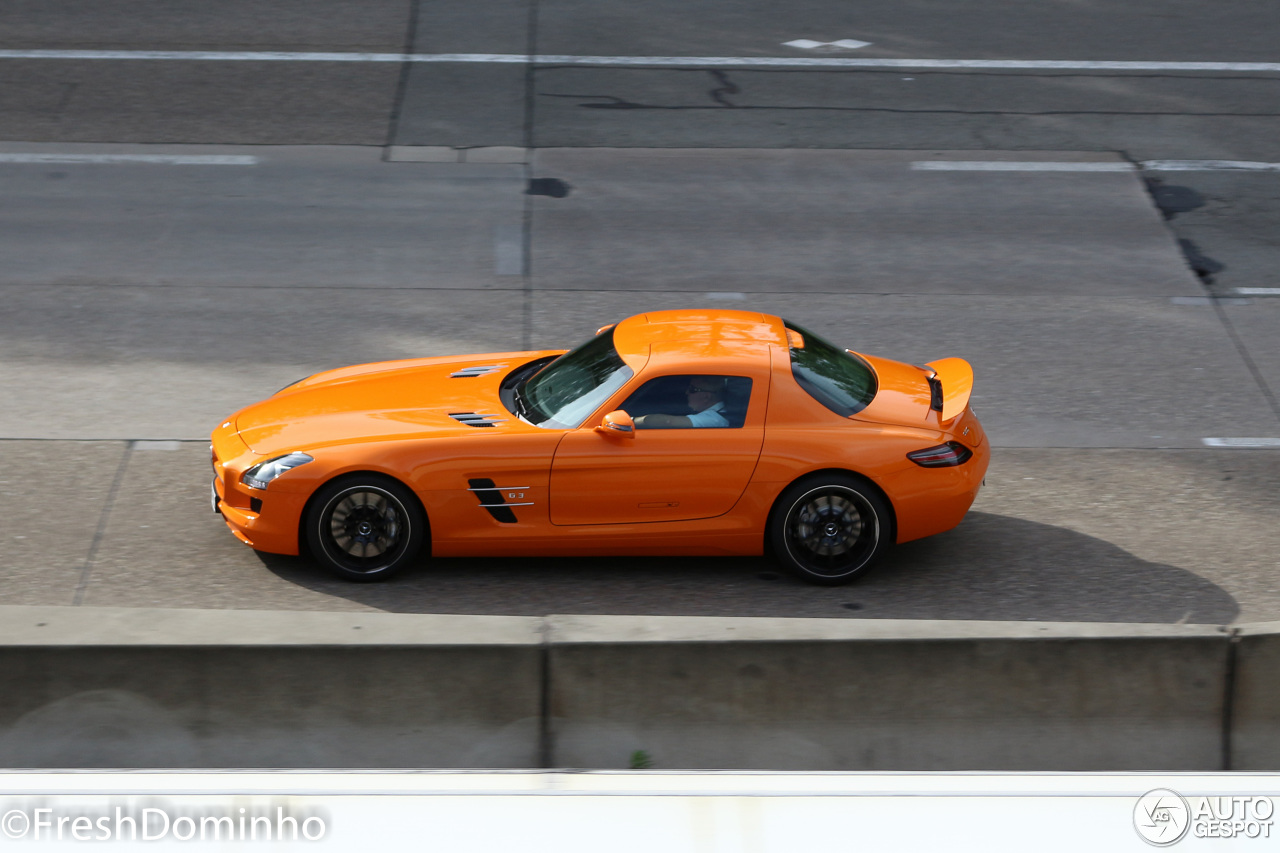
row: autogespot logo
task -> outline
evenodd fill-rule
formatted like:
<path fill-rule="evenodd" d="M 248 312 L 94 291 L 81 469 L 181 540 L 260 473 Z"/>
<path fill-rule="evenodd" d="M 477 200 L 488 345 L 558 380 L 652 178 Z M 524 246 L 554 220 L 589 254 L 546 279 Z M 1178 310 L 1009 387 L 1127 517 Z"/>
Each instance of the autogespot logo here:
<path fill-rule="evenodd" d="M 1142 796 L 1134 807 L 1133 816 L 1135 829 L 1144 840 L 1155 846 L 1163 847 L 1175 844 L 1185 836 L 1190 825 L 1191 811 L 1188 803 L 1182 796 L 1169 789 L 1155 789 Z"/>
<path fill-rule="evenodd" d="M 1270 838 L 1276 807 L 1271 797 L 1257 795 L 1194 796 L 1186 798 L 1174 791 L 1162 788 L 1150 791 L 1140 798 L 1133 810 L 1134 826 L 1140 837 L 1154 846 L 1165 847 L 1173 845 L 1189 834 L 1198 838 Z"/>

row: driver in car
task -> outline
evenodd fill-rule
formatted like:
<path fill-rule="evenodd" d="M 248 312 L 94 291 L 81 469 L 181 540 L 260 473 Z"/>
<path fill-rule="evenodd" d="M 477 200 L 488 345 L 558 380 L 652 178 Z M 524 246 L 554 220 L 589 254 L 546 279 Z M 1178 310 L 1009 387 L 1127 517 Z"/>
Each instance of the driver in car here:
<path fill-rule="evenodd" d="M 729 427 L 729 422 L 723 413 L 726 388 L 728 380 L 726 377 L 696 376 L 691 378 L 685 392 L 691 415 L 647 414 L 635 418 L 634 423 L 637 428 L 679 428 L 702 427 Z"/>

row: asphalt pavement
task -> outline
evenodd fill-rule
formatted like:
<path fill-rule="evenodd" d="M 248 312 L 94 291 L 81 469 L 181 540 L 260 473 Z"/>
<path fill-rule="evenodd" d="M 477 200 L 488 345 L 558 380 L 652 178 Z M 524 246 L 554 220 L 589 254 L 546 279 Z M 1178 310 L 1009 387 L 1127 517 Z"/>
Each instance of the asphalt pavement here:
<path fill-rule="evenodd" d="M 1 603 L 474 613 L 605 613 L 1226 623 L 1280 619 L 1274 516 L 1280 429 L 1277 277 L 1280 162 L 1276 9 L 1262 2 L 1164 3 L 1048 4 L 1012 13 L 1005 4 L 625 4 L 405 2 L 242 3 L 0 3 L 0 363 Z M 745 308 L 782 313 L 853 348 L 914 362 L 957 354 L 976 366 L 975 402 L 996 451 L 986 489 L 960 529 L 900 548 L 866 580 L 836 591 L 806 587 L 759 560 L 443 560 L 371 588 L 332 581 L 298 558 L 259 557 L 235 541 L 207 507 L 207 431 L 227 413 L 317 369 L 408 356 L 572 345 L 602 324 L 642 310 L 683 306 Z M 1071 60 L 1073 68 L 992 68 L 1002 61 Z M 1262 64 L 1246 70 L 1155 67 L 1180 62 Z M 813 57 L 867 59 L 881 66 L 804 66 Z M 936 59 L 977 63 L 930 69 Z"/>

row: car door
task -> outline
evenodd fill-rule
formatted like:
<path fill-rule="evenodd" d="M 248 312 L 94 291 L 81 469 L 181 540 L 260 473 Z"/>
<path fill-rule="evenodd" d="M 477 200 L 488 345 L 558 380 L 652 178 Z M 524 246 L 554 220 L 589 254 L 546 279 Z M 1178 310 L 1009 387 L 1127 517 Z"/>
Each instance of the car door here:
<path fill-rule="evenodd" d="M 759 459 L 764 436 L 763 424 L 765 383 L 742 377 L 724 377 L 736 391 L 725 412 L 729 426 L 692 428 L 636 428 L 631 437 L 595 430 L 598 418 L 565 435 L 558 446 L 552 465 L 550 488 L 550 518 L 554 525 L 590 525 L 689 520 L 719 516 L 731 510 L 745 489 Z M 693 377 L 684 373 L 651 378 L 620 406 L 636 417 L 627 407 L 660 407 L 671 402 L 672 394 L 660 386 L 681 387 Z"/>

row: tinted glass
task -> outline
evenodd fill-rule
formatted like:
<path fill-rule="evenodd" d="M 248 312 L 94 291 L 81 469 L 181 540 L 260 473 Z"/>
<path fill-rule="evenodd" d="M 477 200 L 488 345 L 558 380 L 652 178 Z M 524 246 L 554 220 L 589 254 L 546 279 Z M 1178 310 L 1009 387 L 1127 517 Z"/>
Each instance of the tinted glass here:
<path fill-rule="evenodd" d="M 800 335 L 803 340 L 803 347 L 793 346 L 790 350 L 793 376 L 803 389 L 829 409 L 845 417 L 864 409 L 876 395 L 877 383 L 874 373 L 867 364 L 855 356 L 797 325 L 784 321 L 787 329 Z"/>
<path fill-rule="evenodd" d="M 556 429 L 576 428 L 632 377 L 633 371 L 622 360 L 613 345 L 613 333 L 610 329 L 563 355 L 527 382 L 521 394 L 530 411 L 530 419 L 540 427 Z"/>
<path fill-rule="evenodd" d="M 685 374 L 659 377 L 648 381 L 627 398 L 621 408 L 634 418 L 652 414 L 660 414 L 688 416 L 702 410 L 708 402 L 691 396 L 689 391 L 698 388 L 716 388 L 718 401 L 711 405 L 724 419 L 725 423 L 695 424 L 699 426 L 738 428 L 743 427 L 750 398 L 752 379 L 745 377 Z M 656 428 L 652 425 L 637 423 L 638 428 Z"/>

